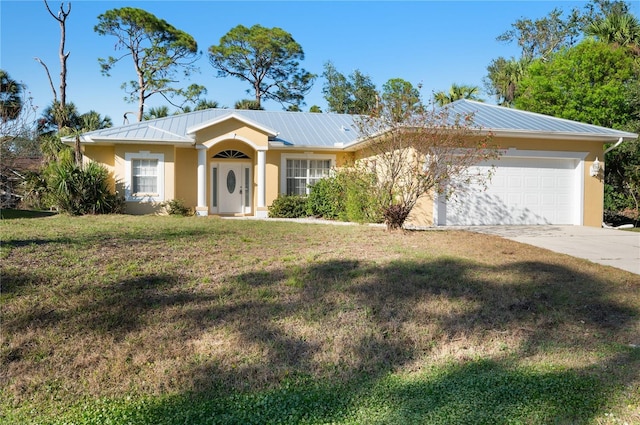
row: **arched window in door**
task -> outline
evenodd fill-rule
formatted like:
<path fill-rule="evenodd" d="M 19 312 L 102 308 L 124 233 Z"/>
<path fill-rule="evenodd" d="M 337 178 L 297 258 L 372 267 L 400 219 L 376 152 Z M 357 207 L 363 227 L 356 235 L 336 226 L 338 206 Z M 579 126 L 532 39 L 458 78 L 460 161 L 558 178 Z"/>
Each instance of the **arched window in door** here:
<path fill-rule="evenodd" d="M 217 159 L 249 159 L 249 156 L 242 152 L 237 150 L 223 150 L 214 155 L 212 158 Z"/>

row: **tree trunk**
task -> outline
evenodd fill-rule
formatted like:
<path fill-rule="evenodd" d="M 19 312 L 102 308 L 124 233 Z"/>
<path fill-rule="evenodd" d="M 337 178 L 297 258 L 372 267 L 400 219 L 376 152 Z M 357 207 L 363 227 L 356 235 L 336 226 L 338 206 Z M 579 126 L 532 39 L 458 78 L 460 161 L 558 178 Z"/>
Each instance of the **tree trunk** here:
<path fill-rule="evenodd" d="M 46 0 L 44 0 L 45 5 L 51 16 L 59 22 L 61 33 L 59 55 L 61 68 L 60 73 L 60 103 L 58 104 L 59 112 L 57 115 L 57 120 L 58 130 L 68 126 L 69 124 L 69 118 L 66 113 L 66 87 L 67 67 L 66 63 L 70 53 L 64 53 L 66 38 L 66 20 L 71 10 L 71 3 L 67 3 L 67 11 L 64 10 L 64 3 L 61 3 L 59 12 L 56 16 L 50 8 Z"/>

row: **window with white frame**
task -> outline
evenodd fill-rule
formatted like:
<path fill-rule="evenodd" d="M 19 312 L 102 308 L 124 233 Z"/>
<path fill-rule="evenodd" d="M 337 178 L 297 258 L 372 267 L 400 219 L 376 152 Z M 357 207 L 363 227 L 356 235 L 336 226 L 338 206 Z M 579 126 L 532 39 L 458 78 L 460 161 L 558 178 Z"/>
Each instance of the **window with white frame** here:
<path fill-rule="evenodd" d="M 158 172 L 158 159 L 132 159 L 132 190 L 134 195 L 139 193 L 150 194 L 154 194 L 158 192 L 157 178 Z"/>
<path fill-rule="evenodd" d="M 288 155 L 283 158 L 284 179 L 282 187 L 285 194 L 290 195 L 296 194 L 299 195 L 305 195 L 309 193 L 309 187 L 324 177 L 328 177 L 335 162 L 335 156 L 307 154 L 309 155 Z"/>
<path fill-rule="evenodd" d="M 125 153 L 125 198 L 129 201 L 164 201 L 164 154 L 157 154 L 146 151 L 142 151 L 135 153 Z"/>

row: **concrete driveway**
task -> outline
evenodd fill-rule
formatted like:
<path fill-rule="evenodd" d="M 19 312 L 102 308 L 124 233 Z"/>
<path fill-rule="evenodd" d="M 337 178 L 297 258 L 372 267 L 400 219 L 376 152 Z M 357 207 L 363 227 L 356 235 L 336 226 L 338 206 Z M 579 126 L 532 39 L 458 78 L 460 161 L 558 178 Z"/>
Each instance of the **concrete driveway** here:
<path fill-rule="evenodd" d="M 497 235 L 515 241 L 547 249 L 552 251 L 586 259 L 593 262 L 618 268 L 640 275 L 640 232 L 633 232 L 621 230 L 589 227 L 583 226 L 473 226 L 465 229 L 476 232 Z"/>

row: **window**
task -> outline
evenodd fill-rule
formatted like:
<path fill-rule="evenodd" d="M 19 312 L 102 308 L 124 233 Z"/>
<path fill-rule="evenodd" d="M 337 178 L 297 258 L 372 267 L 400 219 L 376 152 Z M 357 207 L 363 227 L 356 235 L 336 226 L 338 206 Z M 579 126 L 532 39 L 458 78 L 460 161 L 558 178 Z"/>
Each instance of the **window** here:
<path fill-rule="evenodd" d="M 143 202 L 154 201 L 164 201 L 164 154 L 153 154 L 147 151 L 141 151 L 137 153 L 125 153 L 125 197 L 127 201 L 139 201 Z"/>
<path fill-rule="evenodd" d="M 324 156 L 308 155 L 296 158 L 292 155 L 283 159 L 285 172 L 284 191 L 287 195 L 297 194 L 300 195 L 306 195 L 309 191 L 308 186 L 329 175 L 334 161 L 333 157 Z"/>
<path fill-rule="evenodd" d="M 158 191 L 157 181 L 158 167 L 158 160 L 154 159 L 134 159 L 132 162 L 133 169 L 132 174 L 132 184 L 134 196 L 138 194 L 156 194 Z"/>

